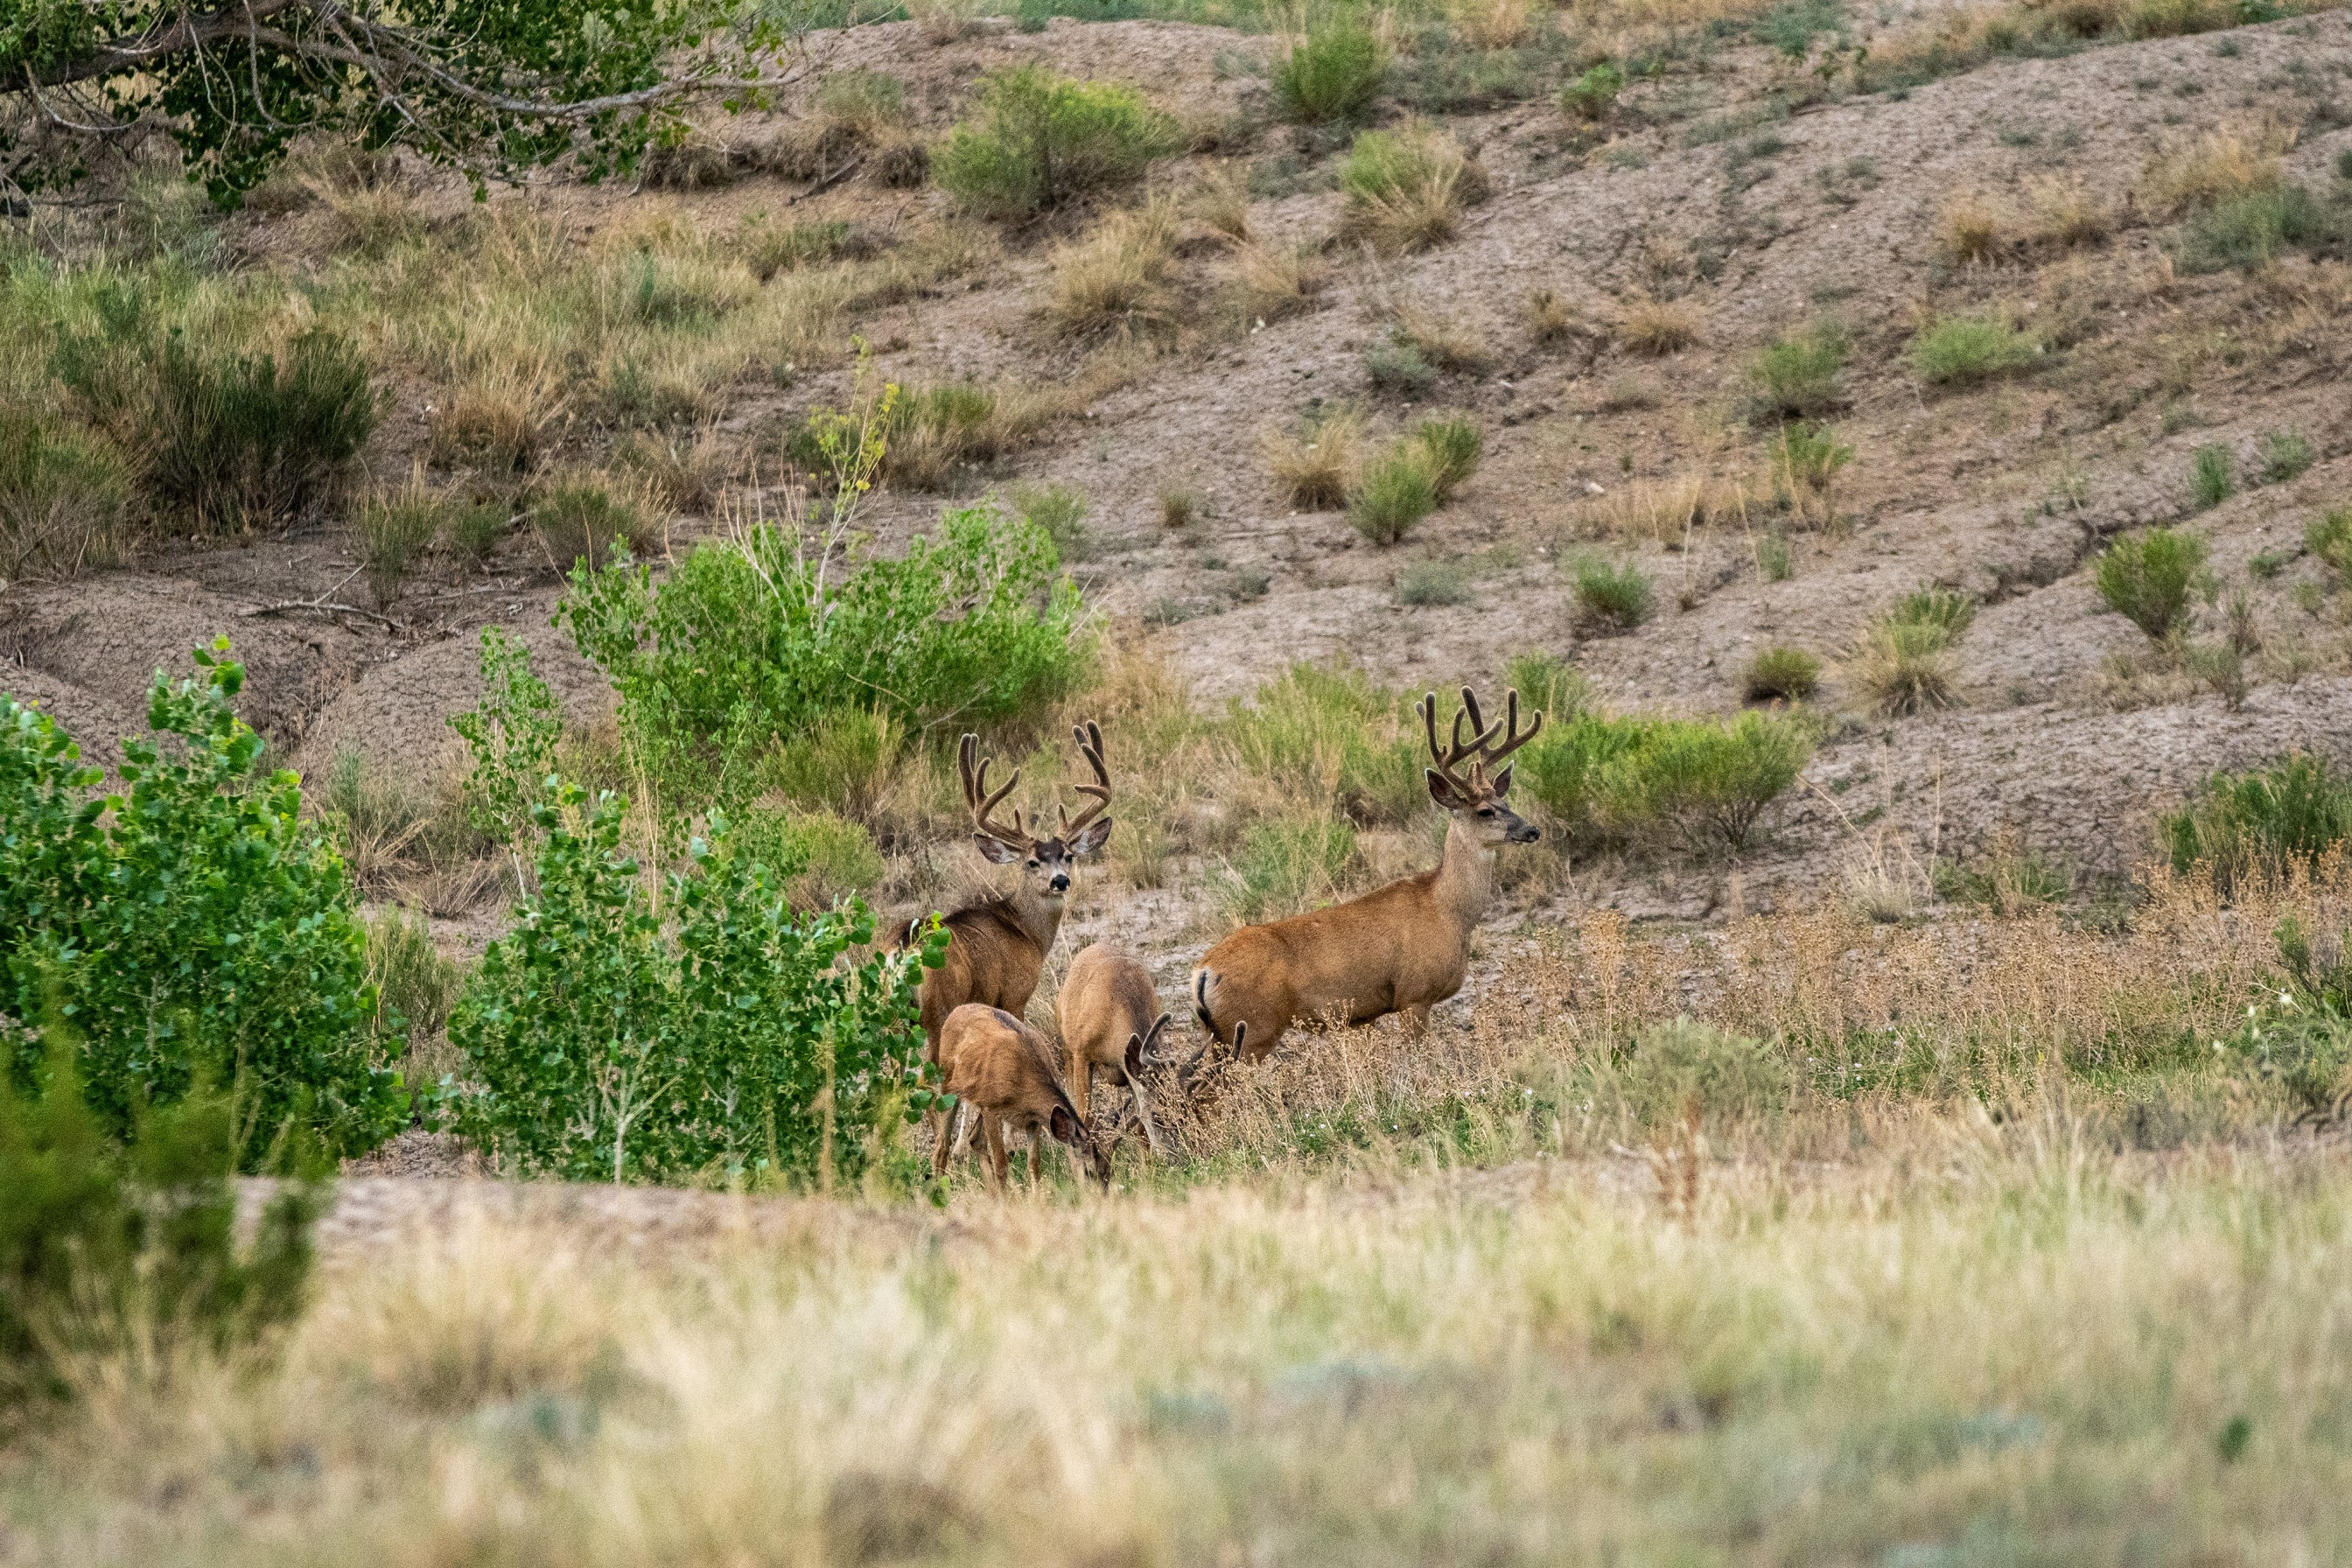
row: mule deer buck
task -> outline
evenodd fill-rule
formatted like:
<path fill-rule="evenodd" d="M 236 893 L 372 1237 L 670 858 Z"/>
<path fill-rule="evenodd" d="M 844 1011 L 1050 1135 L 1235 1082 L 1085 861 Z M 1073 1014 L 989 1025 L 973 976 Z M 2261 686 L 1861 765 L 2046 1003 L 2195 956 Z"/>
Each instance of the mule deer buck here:
<path fill-rule="evenodd" d="M 1003 1192 L 1009 1163 L 1004 1142 L 1007 1133 L 1024 1132 L 1029 1135 L 1029 1179 L 1034 1189 L 1046 1138 L 1064 1143 L 1089 1167 L 1096 1180 L 1108 1190 L 1111 1171 L 1108 1156 L 1063 1086 L 1050 1044 L 1034 1028 L 1011 1012 L 981 1004 L 965 1004 L 955 1008 L 945 1020 L 937 1044 L 937 1058 L 948 1090 L 977 1117 L 994 1190 Z M 935 1174 L 943 1173 L 952 1155 L 956 1117 L 934 1111 L 937 1138 L 933 1158 Z"/>
<path fill-rule="evenodd" d="M 1103 813 L 1109 804 L 1110 789 L 1099 726 L 1092 721 L 1073 729 L 1080 756 L 1092 772 L 1093 782 L 1076 784 L 1075 792 L 1090 799 L 1075 818 L 1058 805 L 1059 832 L 1044 839 L 1028 833 L 1018 807 L 1007 825 L 992 815 L 1021 780 L 1018 769 L 993 793 L 987 788 L 990 760 L 979 757 L 977 735 L 963 734 L 958 756 L 963 792 L 982 854 L 993 864 L 1022 866 L 1022 881 L 1012 895 L 986 894 L 962 905 L 943 920 L 951 939 L 942 966 L 925 974 L 919 989 L 920 1017 L 931 1058 L 936 1060 L 944 1022 L 964 1004 L 980 1003 L 1023 1016 L 1059 929 L 1074 861 L 1100 848 L 1114 825 Z M 921 922 L 911 921 L 897 938 L 901 949 L 916 940 Z"/>
<path fill-rule="evenodd" d="M 1108 1082 L 1128 1087 L 1154 1159 L 1166 1158 L 1142 1080 L 1144 1063 L 1171 1018 L 1161 1010 L 1149 971 L 1136 957 L 1108 943 L 1097 942 L 1081 951 L 1069 963 L 1055 1000 L 1055 1016 L 1068 1063 L 1067 1081 L 1074 1103 L 1092 1127 L 1091 1086 L 1094 1073 L 1101 1072 Z"/>
<path fill-rule="evenodd" d="M 1263 1060 L 1294 1022 L 1328 1014 L 1359 1025 L 1401 1011 L 1415 1034 L 1425 1026 L 1432 1006 L 1457 994 L 1466 974 L 1471 935 L 1491 898 L 1494 852 L 1503 844 L 1534 843 L 1540 834 L 1506 805 L 1512 769 L 1496 766 L 1539 732 L 1541 711 L 1521 731 L 1517 690 L 1508 692 L 1505 721 L 1486 724 L 1474 692 L 1465 686 L 1447 748 L 1439 747 L 1434 692 L 1418 705 L 1433 765 L 1425 771 L 1431 796 L 1452 818 L 1439 866 L 1345 903 L 1233 932 L 1212 948 L 1191 977 L 1195 1013 L 1213 1038 L 1248 1061 Z"/>

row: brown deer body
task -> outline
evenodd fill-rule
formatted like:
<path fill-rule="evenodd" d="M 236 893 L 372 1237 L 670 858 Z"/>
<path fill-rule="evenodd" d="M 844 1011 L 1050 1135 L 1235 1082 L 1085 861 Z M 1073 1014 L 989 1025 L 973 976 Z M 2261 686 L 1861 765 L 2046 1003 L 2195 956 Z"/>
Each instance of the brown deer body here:
<path fill-rule="evenodd" d="M 1074 861 L 1100 848 L 1114 823 L 1102 814 L 1109 802 L 1109 784 L 1099 727 L 1091 722 L 1074 730 L 1081 757 L 1089 766 L 1094 782 L 1075 786 L 1089 802 L 1075 819 L 1063 810 L 1059 833 L 1041 839 L 1028 833 L 1017 807 L 1007 825 L 991 815 L 1021 779 L 1018 769 L 997 791 L 987 788 L 988 760 L 978 757 L 978 738 L 969 732 L 961 738 L 959 759 L 963 791 L 981 851 L 992 864 L 1022 866 L 1021 882 L 1011 894 L 986 894 L 943 917 L 950 939 L 944 963 L 925 974 L 917 993 L 929 1053 L 935 1061 L 946 1019 L 960 1006 L 977 1003 L 1024 1016 L 1061 923 Z M 902 949 L 917 937 L 921 922 L 913 921 L 897 938 Z"/>
<path fill-rule="evenodd" d="M 1109 1159 L 1066 1092 L 1055 1067 L 1051 1045 L 1032 1026 L 1005 1010 L 968 1003 L 953 1010 L 944 1023 L 936 1049 L 946 1089 L 978 1117 L 994 1189 L 1003 1191 L 1009 1163 L 1004 1142 L 1007 1133 L 1024 1132 L 1030 1136 L 1030 1184 L 1035 1185 L 1044 1142 L 1049 1138 L 1067 1145 L 1107 1189 L 1110 1179 Z M 934 1113 L 938 1135 L 934 1154 L 934 1173 L 944 1173 L 952 1153 L 953 1119 Z"/>
<path fill-rule="evenodd" d="M 1068 1064 L 1067 1082 L 1074 1103 L 1092 1126 L 1091 1085 L 1096 1074 L 1129 1089 L 1154 1158 L 1166 1158 L 1142 1080 L 1144 1058 L 1171 1018 L 1162 1011 L 1148 969 L 1134 956 L 1108 943 L 1097 942 L 1079 952 L 1069 964 L 1055 1000 L 1055 1015 Z"/>
<path fill-rule="evenodd" d="M 1413 1031 L 1424 1026 L 1432 1006 L 1456 994 L 1466 977 L 1471 937 L 1492 895 L 1494 851 L 1502 844 L 1534 842 L 1540 835 L 1505 804 L 1512 773 L 1507 765 L 1489 775 L 1488 768 L 1533 738 L 1543 721 L 1540 711 L 1520 731 L 1517 691 L 1509 692 L 1506 722 L 1485 725 L 1475 695 L 1465 687 L 1449 748 L 1438 746 L 1433 692 L 1420 706 L 1433 765 L 1425 772 L 1433 799 L 1453 817 L 1439 866 L 1346 903 L 1233 932 L 1211 949 L 1191 978 L 1194 1012 L 1213 1039 L 1252 1060 L 1263 1059 L 1296 1021 L 1328 1015 L 1359 1025 L 1401 1011 Z"/>

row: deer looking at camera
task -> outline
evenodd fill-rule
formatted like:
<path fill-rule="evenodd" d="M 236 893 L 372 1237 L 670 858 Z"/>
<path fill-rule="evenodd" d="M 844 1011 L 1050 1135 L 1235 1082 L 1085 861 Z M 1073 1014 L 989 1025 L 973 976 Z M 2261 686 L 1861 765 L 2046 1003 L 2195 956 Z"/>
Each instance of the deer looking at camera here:
<path fill-rule="evenodd" d="M 1059 832 L 1043 839 L 1028 833 L 1018 807 L 1007 825 L 992 815 L 1021 780 L 1018 769 L 993 793 L 987 788 L 990 760 L 980 757 L 976 734 L 961 737 L 959 760 L 963 793 L 974 824 L 974 837 L 983 856 L 993 864 L 1022 866 L 1022 879 L 1015 892 L 978 897 L 943 918 L 950 939 L 943 965 L 925 974 L 919 990 L 920 1018 L 931 1059 L 937 1062 L 942 1027 L 951 1013 L 966 1004 L 984 1004 L 1020 1018 L 1032 996 L 1061 923 L 1074 861 L 1101 848 L 1114 824 L 1104 813 L 1109 804 L 1110 788 L 1099 726 L 1091 721 L 1073 730 L 1080 755 L 1091 771 L 1094 782 L 1075 784 L 1075 792 L 1090 799 L 1075 818 L 1058 805 Z M 921 922 L 913 921 L 898 936 L 902 949 L 916 939 Z"/>
<path fill-rule="evenodd" d="M 1091 1084 L 1095 1073 L 1129 1089 L 1154 1159 L 1166 1158 L 1142 1080 L 1143 1065 L 1171 1018 L 1160 1007 L 1149 970 L 1134 956 L 1106 942 L 1087 946 L 1072 959 L 1055 999 L 1055 1017 L 1068 1061 L 1067 1081 L 1073 1101 L 1092 1127 Z"/>
<path fill-rule="evenodd" d="M 937 1058 L 948 1091 L 977 1116 L 994 1191 L 1003 1192 L 1008 1168 L 1005 1137 L 1021 1131 L 1029 1134 L 1029 1180 L 1033 1190 L 1037 1182 L 1043 1148 L 1047 1138 L 1066 1144 L 1107 1190 L 1111 1177 L 1110 1159 L 1063 1086 L 1049 1043 L 1033 1027 L 1011 1012 L 976 1003 L 956 1007 L 945 1019 L 937 1046 Z M 954 1117 L 932 1112 L 937 1131 L 933 1158 L 935 1174 L 943 1173 L 951 1157 L 955 1129 Z"/>
<path fill-rule="evenodd" d="M 1191 978 L 1195 1014 L 1213 1039 L 1249 1061 L 1263 1059 L 1294 1022 L 1328 1014 L 1359 1025 L 1401 1011 L 1415 1034 L 1425 1026 L 1432 1006 L 1457 994 L 1466 974 L 1471 936 L 1491 897 L 1494 853 L 1501 845 L 1535 842 L 1540 834 L 1506 805 L 1512 770 L 1497 764 L 1538 734 L 1544 716 L 1538 710 L 1522 731 L 1516 689 L 1508 693 L 1505 721 L 1485 723 L 1474 693 L 1465 686 L 1448 747 L 1439 747 L 1434 692 L 1418 705 L 1433 765 L 1425 772 L 1431 796 L 1452 818 L 1439 866 L 1348 902 L 1234 932 L 1211 948 Z"/>

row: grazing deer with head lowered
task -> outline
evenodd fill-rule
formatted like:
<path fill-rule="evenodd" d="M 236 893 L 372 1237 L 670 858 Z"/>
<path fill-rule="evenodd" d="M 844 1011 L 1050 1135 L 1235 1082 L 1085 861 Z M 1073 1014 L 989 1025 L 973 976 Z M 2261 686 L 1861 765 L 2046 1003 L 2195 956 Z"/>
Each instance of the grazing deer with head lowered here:
<path fill-rule="evenodd" d="M 1044 839 L 1029 834 L 1016 807 L 1008 825 L 994 819 L 993 811 L 1020 782 L 1019 769 L 992 793 L 988 787 L 989 760 L 979 757 L 977 735 L 963 735 L 958 756 L 963 791 L 981 852 L 993 864 L 1022 866 L 1022 882 L 1011 895 L 987 894 L 964 904 L 943 919 L 950 938 L 943 966 L 927 973 L 918 989 L 921 1024 L 935 1061 L 944 1022 L 961 1005 L 979 1002 L 1021 1017 L 1036 986 L 1043 965 L 1059 930 L 1074 861 L 1100 848 L 1114 822 L 1104 815 L 1111 791 L 1099 726 L 1092 721 L 1073 729 L 1081 758 L 1090 768 L 1094 782 L 1076 784 L 1075 792 L 1090 799 L 1075 818 L 1058 805 L 1059 832 Z M 897 941 L 904 948 L 917 937 L 920 922 L 909 922 Z"/>
<path fill-rule="evenodd" d="M 1263 1059 L 1295 1021 L 1328 1014 L 1360 1025 L 1401 1011 L 1414 1033 L 1425 1026 L 1431 1007 L 1458 993 L 1466 974 L 1471 935 L 1492 895 L 1492 857 L 1500 845 L 1535 842 L 1540 835 L 1506 805 L 1512 769 L 1498 764 L 1538 732 L 1543 716 L 1538 710 L 1522 731 L 1516 689 L 1508 693 L 1505 721 L 1485 724 L 1475 694 L 1465 686 L 1448 747 L 1439 747 L 1434 692 L 1418 705 L 1433 765 L 1425 772 L 1431 796 L 1452 818 L 1439 866 L 1348 902 L 1234 932 L 1211 948 L 1191 978 L 1196 1015 L 1213 1039 L 1250 1060 Z"/>
<path fill-rule="evenodd" d="M 1067 1080 L 1074 1103 L 1092 1126 L 1091 1085 L 1094 1073 L 1129 1088 L 1153 1157 L 1164 1160 L 1165 1154 L 1142 1081 L 1144 1059 L 1171 1019 L 1161 1009 L 1148 969 L 1130 953 L 1099 942 L 1081 951 L 1069 964 L 1055 1000 L 1055 1016 L 1068 1061 Z"/>
<path fill-rule="evenodd" d="M 1029 1134 L 1031 1186 L 1035 1186 L 1045 1142 L 1049 1138 L 1070 1147 L 1074 1159 L 1083 1158 L 1097 1181 L 1108 1189 L 1111 1173 L 1109 1158 L 1062 1085 L 1050 1044 L 1033 1027 L 1008 1011 L 975 1003 L 956 1007 L 944 1021 L 936 1049 L 946 1089 L 978 1116 L 994 1190 L 1003 1191 L 1009 1162 L 1003 1140 L 1009 1131 Z M 935 1174 L 944 1173 L 952 1153 L 953 1120 L 935 1112 L 938 1137 L 933 1156 Z"/>

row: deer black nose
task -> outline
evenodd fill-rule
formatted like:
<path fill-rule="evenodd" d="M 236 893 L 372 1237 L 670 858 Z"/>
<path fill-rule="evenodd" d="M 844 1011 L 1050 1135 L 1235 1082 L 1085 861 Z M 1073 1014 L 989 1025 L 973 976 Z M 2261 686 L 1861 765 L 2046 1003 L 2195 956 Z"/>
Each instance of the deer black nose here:
<path fill-rule="evenodd" d="M 1532 825 L 1520 824 L 1511 836 L 1519 842 L 1528 843 L 1538 842 L 1540 838 L 1540 830 Z"/>
<path fill-rule="evenodd" d="M 1069 876 L 1063 872 L 1056 872 L 1050 878 L 1048 885 L 1050 890 L 1057 892 L 1066 891 L 1069 885 Z"/>

